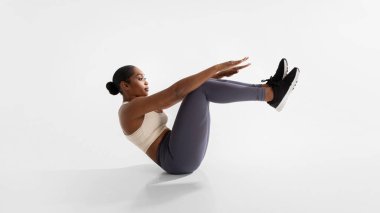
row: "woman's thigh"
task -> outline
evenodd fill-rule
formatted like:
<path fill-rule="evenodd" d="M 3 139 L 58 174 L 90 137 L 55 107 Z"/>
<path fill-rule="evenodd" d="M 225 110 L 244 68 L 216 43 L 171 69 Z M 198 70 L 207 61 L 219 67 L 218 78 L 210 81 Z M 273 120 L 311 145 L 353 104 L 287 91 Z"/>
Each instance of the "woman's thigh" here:
<path fill-rule="evenodd" d="M 187 95 L 182 102 L 178 112 L 171 132 L 167 142 L 166 146 L 162 147 L 167 149 L 164 154 L 161 152 L 160 159 L 161 167 L 170 173 L 189 173 L 198 168 L 205 155 L 208 143 L 210 126 L 210 122 L 209 103 L 204 93 L 203 85 L 198 88 Z"/>

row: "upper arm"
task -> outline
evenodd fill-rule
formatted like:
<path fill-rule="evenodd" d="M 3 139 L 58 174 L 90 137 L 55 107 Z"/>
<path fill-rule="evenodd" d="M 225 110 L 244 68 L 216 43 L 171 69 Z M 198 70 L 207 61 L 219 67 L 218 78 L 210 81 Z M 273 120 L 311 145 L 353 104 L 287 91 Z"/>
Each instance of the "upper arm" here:
<path fill-rule="evenodd" d="M 147 113 L 155 110 L 166 109 L 180 101 L 182 99 L 177 90 L 176 90 L 174 84 L 166 89 L 149 96 L 143 97 L 138 97 L 134 98 L 131 102 L 127 104 L 126 109 L 124 109 L 128 111 L 128 117 L 139 117 Z"/>

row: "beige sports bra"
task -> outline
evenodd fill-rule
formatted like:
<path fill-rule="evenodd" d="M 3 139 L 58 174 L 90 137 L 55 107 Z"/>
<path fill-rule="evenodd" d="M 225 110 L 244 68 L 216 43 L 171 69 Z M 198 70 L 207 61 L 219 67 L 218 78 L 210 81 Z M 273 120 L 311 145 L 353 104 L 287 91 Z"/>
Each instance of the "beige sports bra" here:
<path fill-rule="evenodd" d="M 146 152 L 150 146 L 159 136 L 167 127 L 166 125 L 168 118 L 166 114 L 164 112 L 160 113 L 153 111 L 149 112 L 144 115 L 144 119 L 142 124 L 136 131 L 129 135 L 128 135 L 123 131 L 124 134 L 127 138 L 130 141 L 143 151 Z M 123 104 L 127 104 L 129 102 L 123 102 Z M 119 117 L 120 119 L 120 114 Z"/>

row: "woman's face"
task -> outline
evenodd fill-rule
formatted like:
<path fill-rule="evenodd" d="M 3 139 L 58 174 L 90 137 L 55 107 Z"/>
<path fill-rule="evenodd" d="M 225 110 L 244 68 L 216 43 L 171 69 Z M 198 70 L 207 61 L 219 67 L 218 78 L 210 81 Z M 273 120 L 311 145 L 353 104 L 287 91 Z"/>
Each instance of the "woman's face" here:
<path fill-rule="evenodd" d="M 134 96 L 138 97 L 141 96 L 147 96 L 149 91 L 148 83 L 146 80 L 145 75 L 139 68 L 135 67 L 134 70 L 134 74 L 129 78 L 130 82 L 128 85 L 128 90 L 129 90 L 128 94 Z"/>

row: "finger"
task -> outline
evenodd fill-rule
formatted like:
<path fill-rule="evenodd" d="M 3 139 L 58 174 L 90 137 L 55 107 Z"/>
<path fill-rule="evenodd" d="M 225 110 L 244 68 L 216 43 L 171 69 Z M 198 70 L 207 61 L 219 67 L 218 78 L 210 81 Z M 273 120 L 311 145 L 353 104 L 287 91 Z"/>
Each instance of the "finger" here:
<path fill-rule="evenodd" d="M 247 60 L 248 60 L 249 57 L 244 57 L 244 58 L 239 60 L 233 61 L 234 63 L 239 64 Z"/>
<path fill-rule="evenodd" d="M 241 65 L 241 67 L 246 67 L 251 65 L 251 63 L 247 63 L 249 64 Z"/>
<path fill-rule="evenodd" d="M 244 58 L 239 61 L 244 61 L 248 59 L 250 57 L 244 57 Z"/>
<path fill-rule="evenodd" d="M 244 57 L 243 59 L 234 61 L 235 60 L 225 62 L 220 64 L 218 64 L 212 67 L 214 69 L 220 70 L 224 70 L 229 69 L 239 64 L 248 59 L 248 57 Z"/>
<path fill-rule="evenodd" d="M 231 69 L 242 69 L 251 65 L 249 62 L 248 64 L 234 67 Z"/>
<path fill-rule="evenodd" d="M 248 64 L 240 66 L 238 67 L 241 69 L 247 67 L 251 65 L 251 63 L 248 63 Z"/>
<path fill-rule="evenodd" d="M 230 73 L 226 76 L 229 77 L 239 72 L 237 71 L 235 72 Z"/>
<path fill-rule="evenodd" d="M 227 75 L 230 76 L 235 74 L 239 72 L 238 70 L 233 70 L 229 72 L 228 71 Z"/>
<path fill-rule="evenodd" d="M 233 70 L 237 70 L 242 69 L 251 65 L 249 62 L 248 64 L 239 66 L 237 66 L 230 68 L 227 70 L 225 71 Z"/>
<path fill-rule="evenodd" d="M 225 63 L 228 65 L 232 65 L 230 66 L 236 65 L 242 63 L 242 62 L 247 60 L 249 58 L 247 57 L 242 58 L 244 59 L 236 60 L 232 60 Z"/>

